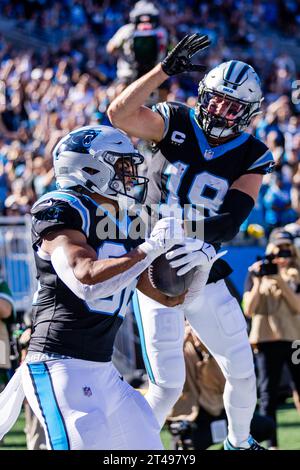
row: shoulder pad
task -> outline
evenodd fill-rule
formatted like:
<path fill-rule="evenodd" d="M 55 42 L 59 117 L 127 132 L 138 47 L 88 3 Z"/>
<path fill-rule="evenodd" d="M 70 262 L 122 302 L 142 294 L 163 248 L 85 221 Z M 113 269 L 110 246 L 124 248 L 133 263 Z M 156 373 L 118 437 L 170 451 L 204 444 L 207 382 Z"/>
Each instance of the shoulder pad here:
<path fill-rule="evenodd" d="M 167 102 L 170 107 L 178 110 L 179 109 L 184 109 L 189 111 L 191 108 L 187 105 L 185 103 L 174 101 L 175 102 L 171 101 L 170 101 L 168 102 Z"/>
<path fill-rule="evenodd" d="M 251 136 L 252 140 L 251 151 L 251 159 L 248 167 L 246 172 L 249 173 L 267 174 L 273 171 L 275 166 L 275 162 L 273 156 L 271 152 L 265 144 L 259 140 Z"/>
<path fill-rule="evenodd" d="M 39 238 L 47 232 L 54 230 L 70 229 L 82 231 L 87 237 L 88 235 L 90 222 L 89 211 L 82 203 L 78 197 L 68 193 L 53 192 L 46 195 L 41 198 L 36 202 L 31 211 L 32 217 L 32 227 L 34 236 Z"/>
<path fill-rule="evenodd" d="M 160 114 L 164 120 L 165 126 L 164 125 L 164 130 L 163 139 L 167 134 L 169 129 L 171 116 L 174 116 L 178 111 L 182 113 L 183 112 L 184 114 L 189 113 L 190 108 L 186 105 L 180 102 L 161 102 L 152 106 L 152 111 L 156 112 Z"/>
<path fill-rule="evenodd" d="M 172 111 L 176 111 L 181 110 L 187 111 L 189 112 L 191 108 L 185 104 L 180 102 L 175 102 L 167 101 L 169 102 L 164 101 L 166 102 L 160 102 L 152 106 L 152 110 L 158 112 L 163 115 L 169 115 L 171 110 Z"/>
<path fill-rule="evenodd" d="M 160 114 L 164 121 L 164 129 L 163 138 L 165 137 L 167 133 L 169 128 L 170 118 L 170 109 L 167 102 L 161 102 L 152 106 L 152 111 L 156 112 L 156 113 Z"/>

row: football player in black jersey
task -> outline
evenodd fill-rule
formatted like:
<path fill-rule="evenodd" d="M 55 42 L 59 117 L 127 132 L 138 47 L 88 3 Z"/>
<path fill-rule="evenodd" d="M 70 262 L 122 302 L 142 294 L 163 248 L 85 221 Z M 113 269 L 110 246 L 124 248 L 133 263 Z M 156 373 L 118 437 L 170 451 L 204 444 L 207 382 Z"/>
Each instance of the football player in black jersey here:
<path fill-rule="evenodd" d="M 207 36 L 187 35 L 168 55 L 165 60 L 122 92 L 109 106 L 108 115 L 113 125 L 134 136 L 153 142 L 155 151 L 149 170 L 149 204 L 160 202 L 170 205 L 190 205 L 190 218 L 197 217 L 197 210 L 204 207 L 204 215 L 217 216 L 204 221 L 204 241 L 216 244 L 231 240 L 238 232 L 241 224 L 248 216 L 254 205 L 265 173 L 271 170 L 274 163 L 271 153 L 264 144 L 245 131 L 252 118 L 259 113 L 262 96 L 260 81 L 254 69 L 248 64 L 235 60 L 220 64 L 204 76 L 199 85 L 199 99 L 194 110 L 180 103 L 162 102 L 150 109 L 144 105 L 150 94 L 170 76 L 183 72 L 203 70 L 203 66 L 191 63 L 191 58 L 210 44 Z M 250 424 L 256 403 L 256 383 L 252 355 L 247 335 L 245 320 L 237 302 L 230 294 L 223 279 L 231 272 L 229 267 L 223 260 L 217 260 L 212 267 L 206 287 L 201 290 L 204 273 L 199 274 L 199 295 L 191 307 L 184 304 L 179 308 L 164 308 L 142 294 L 138 296 L 143 307 L 140 312 L 145 333 L 147 350 L 145 355 L 151 382 L 147 398 L 161 424 L 180 393 L 185 379 L 182 345 L 185 316 L 219 364 L 226 378 L 224 402 L 228 417 L 228 437 L 223 446 L 228 450 L 247 449 L 256 450 L 261 449 L 249 434 Z M 203 242 L 199 240 L 199 244 L 187 242 L 185 254 L 182 248 L 174 250 L 168 256 L 170 260 L 179 255 L 184 257 L 171 262 L 172 267 L 181 266 L 181 273 L 193 267 Z"/>
<path fill-rule="evenodd" d="M 38 200 L 32 209 L 32 223 L 33 245 L 39 285 L 34 301 L 32 334 L 26 362 L 15 376 L 0 399 L 6 413 L 0 413 L 0 435 L 7 431 L 17 417 L 23 398 L 23 390 L 32 409 L 44 427 L 48 448 L 56 450 L 77 449 L 161 449 L 160 428 L 146 400 L 122 379 L 111 361 L 114 340 L 136 285 L 149 295 L 146 275 L 141 282 L 139 276 L 157 256 L 165 252 L 183 237 L 182 223 L 174 218 L 166 218 L 157 222 L 148 239 L 144 242 L 131 236 L 130 224 L 121 224 L 118 207 L 122 200 L 143 202 L 147 187 L 147 179 L 139 176 L 138 169 L 143 159 L 124 133 L 107 126 L 83 127 L 74 131 L 60 141 L 54 151 L 54 167 L 58 190 L 46 194 Z M 159 295 L 158 300 L 168 305 L 177 305 L 183 298 L 168 299 Z"/>

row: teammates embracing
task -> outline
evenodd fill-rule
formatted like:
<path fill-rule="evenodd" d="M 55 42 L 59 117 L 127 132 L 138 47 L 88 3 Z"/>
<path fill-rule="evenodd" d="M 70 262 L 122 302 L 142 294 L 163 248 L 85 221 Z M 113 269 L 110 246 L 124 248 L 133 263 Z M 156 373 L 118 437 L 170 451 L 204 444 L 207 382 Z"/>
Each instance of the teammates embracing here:
<path fill-rule="evenodd" d="M 248 216 L 254 205 L 265 173 L 271 171 L 274 164 L 272 154 L 264 144 L 245 131 L 252 118 L 259 113 L 262 97 L 260 81 L 254 69 L 248 64 L 235 60 L 220 64 L 205 75 L 199 86 L 199 95 L 196 107 L 192 109 L 180 103 L 162 102 L 150 109 L 144 105 L 150 94 L 170 76 L 183 72 L 203 70 L 203 66 L 191 63 L 191 58 L 209 45 L 208 37 L 195 34 L 186 36 L 169 54 L 164 61 L 129 86 L 109 106 L 108 115 L 113 125 L 132 135 L 154 143 L 154 152 L 148 174 L 149 188 L 148 203 L 163 203 L 183 206 L 187 204 L 192 205 L 191 218 L 197 217 L 197 209 L 204 208 L 206 216 L 223 215 L 222 224 L 218 217 L 204 221 L 204 241 L 214 244 L 217 250 L 222 242 L 231 240 L 238 232 L 241 224 Z M 217 260 L 206 278 L 202 270 L 199 280 L 198 296 L 195 288 L 195 301 L 181 307 L 170 308 L 162 305 L 143 294 L 138 294 L 140 309 L 136 301 L 136 311 L 145 336 L 144 357 L 151 383 L 146 397 L 161 425 L 181 393 L 185 378 L 183 351 L 184 317 L 188 319 L 201 340 L 216 359 L 226 378 L 224 403 L 228 418 L 228 437 L 223 447 L 228 450 L 245 449 L 262 450 L 249 434 L 250 424 L 256 403 L 256 382 L 252 354 L 248 339 L 244 317 L 238 303 L 230 294 L 223 279 L 231 272 L 225 261 Z M 200 244 L 191 246 L 187 241 L 185 256 L 179 261 L 172 261 L 173 266 L 192 265 L 199 257 Z M 168 255 L 170 260 L 183 252 L 181 248 Z M 205 289 L 201 283 L 209 278 Z"/>

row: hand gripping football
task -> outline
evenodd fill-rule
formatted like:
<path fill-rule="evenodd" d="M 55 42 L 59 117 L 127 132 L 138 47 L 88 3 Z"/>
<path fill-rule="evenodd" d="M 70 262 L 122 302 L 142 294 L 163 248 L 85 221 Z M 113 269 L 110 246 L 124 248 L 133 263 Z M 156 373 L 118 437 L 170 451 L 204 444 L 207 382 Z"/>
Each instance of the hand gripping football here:
<path fill-rule="evenodd" d="M 165 295 L 171 297 L 175 297 L 180 295 L 186 292 L 191 285 L 196 268 L 194 268 L 184 275 L 182 276 L 177 276 L 177 272 L 179 268 L 171 268 L 170 263 L 166 258 L 166 254 L 162 254 L 162 255 L 155 259 L 148 269 L 148 276 L 152 286 L 157 289 Z M 176 245 L 171 249 L 173 250 L 180 247 L 180 245 Z M 172 261 L 178 258 L 176 256 Z"/>

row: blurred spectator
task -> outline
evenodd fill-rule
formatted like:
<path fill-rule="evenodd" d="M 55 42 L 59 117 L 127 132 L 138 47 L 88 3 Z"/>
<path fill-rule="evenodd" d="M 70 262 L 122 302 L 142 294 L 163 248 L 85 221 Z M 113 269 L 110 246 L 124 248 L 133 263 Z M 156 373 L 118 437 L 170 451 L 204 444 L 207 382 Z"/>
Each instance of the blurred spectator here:
<path fill-rule="evenodd" d="M 24 215 L 29 212 L 32 204 L 32 200 L 31 202 L 29 196 L 24 180 L 21 178 L 17 178 L 12 184 L 12 193 L 7 197 L 5 201 L 6 215 Z"/>
<path fill-rule="evenodd" d="M 17 199 L 12 184 L 18 177 L 25 181 L 25 192 L 30 203 L 41 194 L 52 188 L 51 173 L 51 149 L 61 135 L 78 126 L 98 123 L 107 124 L 106 110 L 111 101 L 123 88 L 136 66 L 132 47 L 136 38 L 142 66 L 151 67 L 153 60 L 158 61 L 165 55 L 167 43 L 174 45 L 187 33 L 199 32 L 210 36 L 213 44 L 203 59 L 210 69 L 219 63 L 236 57 L 252 64 L 262 78 L 265 98 L 263 113 L 257 117 L 250 130 L 264 140 L 272 149 L 285 185 L 291 185 L 288 191 L 291 207 L 299 215 L 299 153 L 300 117 L 296 88 L 291 98 L 292 83 L 300 76 L 291 53 L 278 50 L 279 43 L 271 38 L 279 32 L 290 36 L 281 17 L 289 17 L 291 22 L 290 41 L 296 41 L 300 14 L 300 6 L 296 1 L 284 2 L 279 0 L 269 3 L 262 1 L 237 0 L 202 2 L 171 1 L 167 4 L 142 0 L 136 4 L 132 0 L 97 2 L 93 0 L 47 1 L 15 0 L 11 2 L 0 0 L 1 11 L 8 24 L 32 38 L 44 41 L 45 49 L 21 48 L 0 37 L 0 211 L 25 213 L 27 209 Z M 153 96 L 152 100 L 178 100 L 191 104 L 196 98 L 200 74 L 182 75 L 166 82 L 159 96 Z M 159 54 L 155 58 L 150 58 L 155 35 L 159 35 Z M 274 183 L 267 175 L 262 195 Z M 113 50 L 119 55 L 117 68 Z M 144 43 L 144 38 L 148 38 L 150 43 Z M 45 167 L 40 163 L 45 159 Z"/>
<path fill-rule="evenodd" d="M 254 263 L 249 269 L 249 276 L 246 282 L 244 297 L 244 310 L 246 315 L 252 319 L 250 341 L 254 349 L 258 374 L 258 384 L 260 396 L 260 414 L 271 417 L 276 423 L 277 394 L 284 364 L 288 364 L 297 394 L 300 396 L 300 364 L 293 363 L 292 356 L 292 342 L 300 339 L 300 264 L 299 257 L 293 243 L 293 238 L 288 232 L 277 230 L 272 233 L 266 251 L 267 259 Z M 273 449 L 278 447 L 276 431 L 268 443 Z"/>
<path fill-rule="evenodd" d="M 295 174 L 293 176 L 293 183 L 291 191 L 291 200 L 293 209 L 297 212 L 298 216 L 300 213 L 300 161 L 297 165 Z"/>
<path fill-rule="evenodd" d="M 295 223 L 287 224 L 284 228 L 284 230 L 289 232 L 292 236 L 293 238 L 293 242 L 295 246 L 295 247 L 298 251 L 298 258 L 300 258 L 300 217 Z"/>
<path fill-rule="evenodd" d="M 36 197 L 38 198 L 44 194 L 56 188 L 54 180 L 54 173 L 52 165 L 52 161 L 48 159 L 44 159 L 41 157 L 36 157 L 33 161 L 33 166 L 32 170 L 33 174 L 33 185 Z"/>
<path fill-rule="evenodd" d="M 265 212 L 266 231 L 268 235 L 272 229 L 293 222 L 297 219 L 297 212 L 292 208 L 291 199 L 291 184 L 284 182 L 282 173 L 276 172 L 270 181 L 270 185 L 265 194 L 263 201 Z"/>
<path fill-rule="evenodd" d="M 9 378 L 9 370 L 11 369 L 10 352 L 10 343 L 7 325 L 11 321 L 14 309 L 14 304 L 11 292 L 6 282 L 2 279 L 0 279 L 0 392 L 3 390 Z"/>
<path fill-rule="evenodd" d="M 146 0 L 139 0 L 130 12 L 130 23 L 126 24 L 119 29 L 107 44 L 107 53 L 118 55 L 117 68 L 117 77 L 120 83 L 128 84 L 146 73 L 155 65 L 165 57 L 167 49 L 168 37 L 167 30 L 160 26 L 159 15 L 159 11 L 154 4 Z"/>
<path fill-rule="evenodd" d="M 152 66 L 149 54 L 153 48 L 153 32 L 159 36 L 159 54 L 155 60 L 159 61 L 165 54 L 167 43 L 174 45 L 187 33 L 208 34 L 213 44 L 204 57 L 204 62 L 209 69 L 226 60 L 237 58 L 253 65 L 261 77 L 265 97 L 262 114 L 256 117 L 249 131 L 261 138 L 271 149 L 277 163 L 277 174 L 265 176 L 257 207 L 251 216 L 251 223 L 257 222 L 265 227 L 267 234 L 275 227 L 287 224 L 292 234 L 297 233 L 300 217 L 300 102 L 299 87 L 294 86 L 300 78 L 299 65 L 294 59 L 299 53 L 300 29 L 300 1 L 229 0 L 221 1 L 171 0 L 164 4 L 155 0 L 151 3 L 143 0 L 134 6 L 135 0 L 99 2 L 95 0 L 16 0 L 12 2 L 0 0 L 1 16 L 13 30 L 25 33 L 23 37 L 40 40 L 46 47 L 39 49 L 28 44 L 12 43 L 0 34 L 0 213 L 9 216 L 26 214 L 37 197 L 54 188 L 51 151 L 62 135 L 79 126 L 93 124 L 108 124 L 106 109 L 137 69 L 132 47 L 134 38 L 138 41 L 144 36 L 150 38 L 148 45 L 140 41 L 141 66 Z M 193 107 L 197 99 L 197 87 L 200 76 L 196 73 L 187 77 L 183 74 L 166 82 L 159 96 L 152 96 L 153 101 L 179 100 Z M 146 4 L 151 5 L 154 23 L 145 18 L 139 23 L 139 7 Z M 199 419 L 210 416 L 206 423 L 216 418 L 211 409 L 201 406 Z M 292 47 L 282 53 L 283 46 L 277 37 L 287 38 Z M 143 142 L 138 142 L 145 154 L 152 152 Z M 265 276 L 254 281 L 264 285 L 269 277 Z M 155 23 L 159 11 L 159 25 Z M 296 244 L 300 237 L 294 235 Z M 281 289 L 276 285 L 275 293 Z"/>
<path fill-rule="evenodd" d="M 12 316 L 14 312 L 14 304 L 11 292 L 6 282 L 2 279 L 0 279 L 0 393 L 4 389 L 10 378 L 10 375 L 12 364 L 11 365 L 10 354 L 11 350 L 10 345 L 10 341 L 8 325 L 12 322 Z M 0 441 L 0 445 L 4 441 Z"/>

